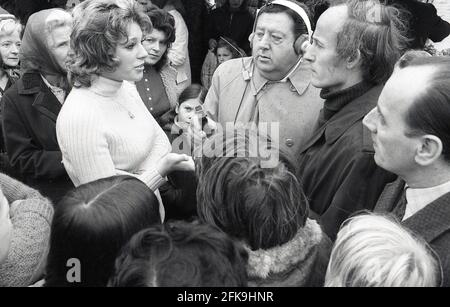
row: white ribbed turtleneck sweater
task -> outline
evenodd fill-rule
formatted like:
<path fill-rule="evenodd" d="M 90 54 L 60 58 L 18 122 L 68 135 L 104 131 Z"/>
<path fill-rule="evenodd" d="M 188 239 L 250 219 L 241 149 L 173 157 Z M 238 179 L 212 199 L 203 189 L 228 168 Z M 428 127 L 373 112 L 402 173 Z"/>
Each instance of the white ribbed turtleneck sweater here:
<path fill-rule="evenodd" d="M 76 186 L 102 178 L 117 175 L 129 174 L 136 177 L 142 181 L 155 192 L 164 180 L 155 168 L 157 161 L 171 150 L 170 141 L 144 105 L 134 85 L 128 82 L 118 82 L 98 76 L 89 88 L 73 88 L 66 100 L 59 114 L 56 126 L 58 142 L 63 156 L 63 163 L 70 177 Z"/>

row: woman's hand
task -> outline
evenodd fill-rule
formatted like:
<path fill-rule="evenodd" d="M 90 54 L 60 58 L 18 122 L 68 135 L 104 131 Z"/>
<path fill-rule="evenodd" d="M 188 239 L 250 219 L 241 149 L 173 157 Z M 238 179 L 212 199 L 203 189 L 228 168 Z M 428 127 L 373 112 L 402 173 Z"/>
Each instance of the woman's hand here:
<path fill-rule="evenodd" d="M 159 162 L 157 168 L 158 172 L 163 178 L 173 171 L 195 171 L 195 165 L 193 159 L 189 156 L 185 154 L 169 153 L 163 157 Z"/>

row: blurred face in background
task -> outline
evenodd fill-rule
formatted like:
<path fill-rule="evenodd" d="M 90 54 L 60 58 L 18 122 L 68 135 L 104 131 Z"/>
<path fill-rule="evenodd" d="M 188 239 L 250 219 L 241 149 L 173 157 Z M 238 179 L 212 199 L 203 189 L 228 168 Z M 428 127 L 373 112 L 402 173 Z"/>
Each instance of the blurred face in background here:
<path fill-rule="evenodd" d="M 239 9 L 242 4 L 244 0 L 229 0 L 229 4 L 231 9 L 234 10 L 235 10 Z"/>
<path fill-rule="evenodd" d="M 217 48 L 217 55 L 218 63 L 219 65 L 226 61 L 227 61 L 233 58 L 233 54 L 232 53 L 228 48 L 224 47 L 221 47 Z"/>
<path fill-rule="evenodd" d="M 0 54 L 4 65 L 11 67 L 16 67 L 19 63 L 19 55 L 21 44 L 21 40 L 20 36 L 19 29 L 17 29 L 10 33 L 6 33 L 3 35 L 0 34 Z"/>

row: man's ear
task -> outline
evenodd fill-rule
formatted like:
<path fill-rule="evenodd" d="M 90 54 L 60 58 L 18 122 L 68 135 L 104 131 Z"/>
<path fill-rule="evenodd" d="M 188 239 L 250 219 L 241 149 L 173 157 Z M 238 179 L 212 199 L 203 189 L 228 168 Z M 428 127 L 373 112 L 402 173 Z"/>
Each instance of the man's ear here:
<path fill-rule="evenodd" d="M 176 114 L 180 113 L 179 112 L 179 105 L 177 102 L 175 109 Z"/>
<path fill-rule="evenodd" d="M 423 135 L 420 140 L 419 146 L 416 151 L 415 160 L 416 163 L 422 166 L 428 166 L 432 164 L 441 157 L 443 149 L 443 145 L 441 140 L 437 136 L 431 135 Z"/>
<path fill-rule="evenodd" d="M 348 69 L 353 69 L 358 66 L 360 65 L 361 59 L 361 53 L 358 48 L 351 56 L 347 58 L 347 62 L 346 65 Z"/>

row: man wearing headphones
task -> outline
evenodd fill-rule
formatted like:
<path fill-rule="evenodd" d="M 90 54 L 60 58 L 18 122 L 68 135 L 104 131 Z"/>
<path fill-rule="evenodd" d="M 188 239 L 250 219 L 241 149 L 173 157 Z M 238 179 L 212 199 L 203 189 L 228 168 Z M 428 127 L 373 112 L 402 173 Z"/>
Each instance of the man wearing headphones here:
<path fill-rule="evenodd" d="M 311 35 L 311 26 L 307 15 L 305 6 L 294 1 L 276 0 L 262 8 L 257 16 L 250 40 L 252 47 L 252 57 L 230 60 L 220 65 L 215 72 L 212 80 L 212 84 L 205 101 L 204 108 L 209 116 L 225 128 L 228 122 L 234 125 L 245 124 L 255 124 L 261 128 L 263 123 L 270 127 L 270 137 L 295 155 L 312 135 L 323 101 L 319 96 L 319 90 L 315 89 L 310 83 L 311 74 L 308 65 L 302 59 L 302 50 Z M 272 128 L 279 124 L 279 133 L 272 133 L 277 130 Z"/>
<path fill-rule="evenodd" d="M 305 192 L 309 200 L 312 211 L 319 215 L 325 232 L 334 240 L 342 222 L 353 212 L 366 209 L 372 210 L 386 183 L 394 180 L 395 176 L 380 168 L 374 161 L 374 150 L 370 133 L 362 124 L 363 117 L 375 106 L 384 84 L 393 71 L 395 63 L 402 54 L 407 41 L 400 31 L 403 23 L 396 8 L 382 5 L 376 0 L 349 0 L 344 3 L 333 6 L 324 12 L 318 20 L 312 43 L 307 49 L 304 57 L 311 65 L 313 86 L 321 88 L 320 96 L 325 99 L 324 107 L 319 120 L 319 126 L 301 154 L 298 177 L 302 180 Z"/>

